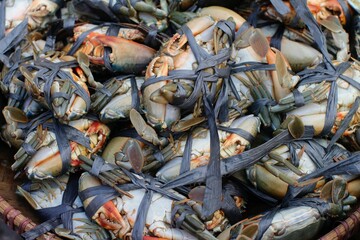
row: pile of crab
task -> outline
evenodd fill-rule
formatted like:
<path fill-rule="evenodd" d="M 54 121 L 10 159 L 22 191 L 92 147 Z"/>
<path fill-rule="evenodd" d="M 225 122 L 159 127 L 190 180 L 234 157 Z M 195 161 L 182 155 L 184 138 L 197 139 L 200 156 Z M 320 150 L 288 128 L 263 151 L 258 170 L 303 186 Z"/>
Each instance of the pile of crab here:
<path fill-rule="evenodd" d="M 8 0 L 0 2 L 0 86 L 3 119 L 0 138 L 16 151 L 12 167 L 16 178 L 24 182 L 17 190 L 37 212 L 44 222 L 22 235 L 25 239 L 35 239 L 50 230 L 67 239 L 315 239 L 329 231 L 356 209 L 360 195 L 360 79 L 360 22 L 358 1 L 292 0 L 288 1 L 272 0 L 240 1 L 183 1 L 161 0 L 155 1 Z"/>

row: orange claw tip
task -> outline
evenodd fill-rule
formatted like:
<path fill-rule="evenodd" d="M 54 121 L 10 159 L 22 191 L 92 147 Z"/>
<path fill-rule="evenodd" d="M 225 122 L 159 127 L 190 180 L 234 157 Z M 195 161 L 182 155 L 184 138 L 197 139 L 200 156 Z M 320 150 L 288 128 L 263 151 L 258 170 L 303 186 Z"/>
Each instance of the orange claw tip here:
<path fill-rule="evenodd" d="M 106 202 L 101 208 L 102 211 L 99 214 L 98 221 L 100 225 L 107 229 L 112 230 L 116 230 L 118 227 L 118 225 L 121 225 L 123 221 L 122 217 L 119 212 L 117 208 L 114 204 L 113 201 L 109 200 L 111 201 Z"/>
<path fill-rule="evenodd" d="M 104 45 L 111 47 L 112 51 L 110 55 L 110 61 L 114 70 L 119 71 L 126 73 L 140 73 L 143 71 L 154 56 L 156 52 L 154 49 L 142 44 L 133 41 L 118 37 L 100 35 L 95 38 Z"/>

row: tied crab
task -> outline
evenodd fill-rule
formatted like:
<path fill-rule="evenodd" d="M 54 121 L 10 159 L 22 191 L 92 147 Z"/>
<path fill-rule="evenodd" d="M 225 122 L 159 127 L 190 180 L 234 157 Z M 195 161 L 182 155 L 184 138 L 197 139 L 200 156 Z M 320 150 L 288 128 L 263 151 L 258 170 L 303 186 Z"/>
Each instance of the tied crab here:
<path fill-rule="evenodd" d="M 150 27 L 154 27 L 160 31 L 164 31 L 168 28 L 170 23 L 172 23 L 176 26 L 187 21 L 197 15 L 191 12 L 180 12 L 176 10 L 182 11 L 187 9 L 193 5 L 195 1 L 192 0 L 188 1 L 178 1 L 168 0 L 144 1 L 140 0 L 132 1 L 127 0 L 111 1 L 78 0 L 74 2 L 74 7 L 79 15 L 92 19 L 99 19 L 99 15 L 103 14 L 105 18 L 115 22 L 129 22 L 129 20 L 138 24 L 142 23 Z M 95 6 L 100 4 L 103 6 L 99 9 L 94 9 Z"/>
<path fill-rule="evenodd" d="M 227 61 L 229 57 L 226 54 L 230 47 L 232 37 L 217 27 L 217 20 L 207 14 L 207 12 L 203 12 L 201 16 L 193 19 L 186 23 L 187 28 L 191 31 L 197 46 L 194 46 L 194 42 L 190 44 L 185 33 L 176 33 L 169 41 L 164 44 L 159 53 L 150 63 L 147 68 L 146 72 L 144 85 L 142 87 L 144 107 L 146 111 L 146 117 L 149 124 L 157 129 L 171 129 L 174 123 L 180 119 L 181 109 L 199 108 L 201 104 L 201 99 L 199 90 L 199 86 L 195 86 L 195 82 L 188 77 L 190 72 L 198 75 L 198 71 L 203 71 L 203 75 L 208 77 L 219 78 L 206 83 L 206 87 L 216 92 L 221 88 L 223 77 L 214 73 L 218 69 L 223 69 L 227 67 Z M 219 59 L 211 63 L 209 67 L 202 66 L 192 48 L 199 48 L 199 51 L 210 57 L 219 54 Z M 221 7 L 213 10 L 224 14 L 223 18 L 231 17 L 237 21 L 242 18 L 237 14 L 231 10 L 223 12 Z M 178 72 L 179 76 L 172 76 L 171 72 Z M 233 22 L 229 24 L 233 27 Z M 214 96 L 218 93 L 212 93 Z M 199 114 L 193 117 L 199 117 Z"/>
<path fill-rule="evenodd" d="M 83 155 L 88 156 L 101 150 L 104 145 L 106 140 L 110 133 L 110 129 L 106 125 L 99 122 L 83 118 L 68 123 L 69 126 L 65 125 L 65 130 L 71 135 L 70 131 L 73 127 L 77 130 L 74 134 L 79 134 L 79 137 L 85 138 L 85 146 L 74 141 L 70 141 L 70 163 L 65 161 L 67 160 L 62 159 L 60 146 L 58 144 L 58 140 L 52 129 L 48 129 L 40 125 L 34 132 L 30 132 L 25 140 L 23 145 L 15 155 L 15 162 L 12 166 L 12 170 L 19 170 L 25 167 L 25 171 L 29 178 L 45 179 L 57 176 L 63 172 L 69 165 L 75 167 L 80 164 L 79 155 Z M 88 146 L 86 146 L 86 140 L 88 140 Z M 62 141 L 69 141 L 66 139 L 62 139 Z"/>
<path fill-rule="evenodd" d="M 307 67 L 312 67 L 319 64 L 322 60 L 323 57 L 318 50 L 313 47 L 314 43 L 314 39 L 308 29 L 296 29 L 286 26 L 282 37 L 279 46 L 275 46 L 280 49 L 288 61 L 293 71 L 297 72 L 303 70 Z M 349 34 L 347 33 L 337 17 L 331 15 L 323 19 L 318 21 L 326 38 L 326 46 L 329 53 L 337 60 L 343 62 L 348 61 L 350 57 Z M 260 28 L 269 40 L 273 40 L 272 39 L 279 27 L 278 25 L 271 25 Z M 298 56 L 292 49 L 301 49 L 303 54 Z"/>
<path fill-rule="evenodd" d="M 71 54 L 76 54 L 82 53 L 88 57 L 90 62 L 95 65 L 101 67 L 105 67 L 112 71 L 133 74 L 131 73 L 140 74 L 153 57 L 155 53 L 154 49 L 143 44 L 145 37 L 145 35 L 137 29 L 115 27 L 118 29 L 116 34 L 108 34 L 112 28 L 108 26 L 99 26 L 91 24 L 84 24 L 74 27 L 74 42 L 82 41 L 80 46 L 78 49 L 77 47 L 69 49 L 72 46 L 68 46 L 63 50 L 69 50 Z M 85 39 L 81 38 L 82 34 L 86 34 Z M 106 47 L 110 47 L 110 52 L 107 52 Z"/>
<path fill-rule="evenodd" d="M 34 30 L 38 28 L 42 28 L 51 20 L 55 17 L 55 13 L 59 10 L 64 0 L 57 1 L 47 0 L 9 0 L 6 1 L 5 16 L 5 29 L 9 32 L 26 18 L 28 19 L 28 26 L 29 30 Z"/>
<path fill-rule="evenodd" d="M 102 184 L 96 177 L 92 176 L 88 173 L 83 173 L 79 181 L 79 185 L 80 197 L 83 203 L 88 216 L 101 226 L 113 233 L 114 237 L 119 238 L 130 238 L 136 221 L 141 201 L 146 193 L 146 189 L 138 189 L 127 191 L 133 197 L 124 196 L 120 197 L 115 195 L 110 195 L 109 201 L 102 204 L 96 204 L 100 197 L 96 194 L 92 194 L 82 195 L 82 191 L 90 192 L 91 188 L 99 188 Z M 176 205 L 181 203 L 155 192 L 152 196 L 148 212 L 146 216 L 144 234 L 144 239 L 151 239 L 151 236 L 159 237 L 165 239 L 196 239 L 200 238 L 211 239 L 217 239 L 208 232 L 215 228 L 220 224 L 224 224 L 224 216 L 219 220 L 214 217 L 215 224 L 207 224 L 202 223 L 196 215 L 196 209 L 192 213 L 187 209 L 186 217 L 182 225 L 186 230 L 171 227 L 172 221 L 172 212 Z M 186 204 L 194 209 L 201 208 L 195 201 L 187 200 Z M 181 199 L 184 197 L 174 191 L 170 192 Z M 176 219 L 185 209 L 179 208 L 179 214 L 175 214 Z M 89 205 L 96 206 L 96 209 L 90 208 Z M 207 225 L 211 229 L 205 229 Z"/>
<path fill-rule="evenodd" d="M 44 212 L 49 209 L 61 206 L 65 190 L 68 186 L 69 176 L 67 173 L 62 176 L 50 179 L 42 180 L 34 180 L 17 187 L 18 193 L 25 198 L 32 208 Z M 110 236 L 105 230 L 94 223 L 88 218 L 83 210 L 73 213 L 71 220 L 72 222 L 72 229 L 65 228 L 64 224 L 56 225 L 54 231 L 60 236 L 69 239 L 79 240 L 82 239 L 88 240 L 97 239 L 106 239 Z M 72 208 L 76 209 L 82 207 L 82 203 L 78 196 L 72 204 Z"/>
<path fill-rule="evenodd" d="M 339 0 L 306 0 L 307 6 L 314 17 L 318 21 L 324 20 L 330 16 L 336 16 L 340 21 L 342 25 L 347 24 L 349 19 L 347 19 L 345 10 L 341 4 Z M 296 12 L 292 5 L 291 5 L 289 1 L 284 1 L 282 4 L 287 8 L 285 12 L 279 13 L 275 7 L 267 1 L 258 0 L 258 4 L 263 5 L 261 8 L 261 12 L 267 17 L 281 22 L 287 25 L 295 27 L 305 27 L 305 24 L 298 18 L 296 18 Z M 347 1 L 344 1 L 348 9 L 349 7 Z"/>
<path fill-rule="evenodd" d="M 129 169 L 133 169 L 137 172 L 152 172 L 159 168 L 166 163 L 156 174 L 160 179 L 169 180 L 174 178 L 179 175 L 181 162 L 183 161 L 185 149 L 187 145 L 191 146 L 190 151 L 190 168 L 193 169 L 208 164 L 210 156 L 210 130 L 204 127 L 195 127 L 192 131 L 184 134 L 178 139 L 159 137 L 151 126 L 147 125 L 139 113 L 134 110 L 130 111 L 130 118 L 137 132 L 143 140 L 150 142 L 150 144 L 134 138 L 128 137 L 119 137 L 113 138 L 105 148 L 102 156 L 110 163 Z M 259 118 L 250 115 L 231 120 L 219 126 L 220 154 L 221 158 L 226 158 L 240 153 L 247 149 L 259 130 L 260 126 L 260 122 Z M 152 144 L 161 148 L 161 150 L 157 150 Z M 189 144 L 187 141 L 189 134 L 191 138 Z"/>
<path fill-rule="evenodd" d="M 283 97 L 291 92 L 291 86 L 296 84 L 300 78 L 291 76 L 287 71 L 291 68 L 291 64 L 284 58 L 285 53 L 281 52 L 274 48 L 270 48 L 270 45 L 264 33 L 261 29 L 251 27 L 247 27 L 246 29 L 237 35 L 232 46 L 231 59 L 235 64 L 232 71 L 231 78 L 233 83 L 240 92 L 253 103 L 252 111 L 258 115 L 263 123 L 264 127 L 269 127 L 276 131 L 280 126 L 280 116 L 270 111 L 270 106 Z M 318 54 L 310 51 L 306 51 L 310 62 L 314 62 L 318 61 Z M 298 58 L 292 56 L 291 60 L 293 65 L 297 65 L 300 62 Z M 275 64 L 275 70 L 269 70 L 266 64 Z M 287 44 L 289 47 L 293 42 Z"/>
<path fill-rule="evenodd" d="M 25 87 L 28 93 L 40 104 L 49 109 L 53 110 L 55 116 L 60 119 L 66 121 L 78 119 L 85 115 L 90 107 L 90 94 L 88 88 L 87 83 L 94 87 L 102 86 L 94 81 L 92 74 L 86 64 L 86 56 L 84 55 L 79 56 L 77 60 L 70 56 L 64 56 L 64 53 L 60 52 L 56 52 L 52 54 L 46 55 L 31 63 L 20 66 L 20 70 L 25 78 Z"/>
<path fill-rule="evenodd" d="M 261 159 L 261 163 L 256 164 L 247 169 L 247 176 L 251 183 L 259 190 L 277 199 L 283 199 L 288 191 L 288 186 L 300 186 L 298 179 L 303 176 L 311 173 L 322 167 L 329 165 L 335 161 L 339 161 L 347 158 L 350 154 L 344 147 L 338 144 L 333 146 L 329 152 L 325 151 L 329 145 L 329 142 L 323 139 L 312 139 L 314 140 L 302 141 L 296 141 L 286 145 L 282 145 L 270 151 L 267 156 Z M 317 179 L 315 188 L 323 187 L 324 181 L 320 179 Z"/>
<path fill-rule="evenodd" d="M 22 40 L 20 46 L 13 52 L 9 56 L 9 61 L 3 65 L 0 74 L 0 87 L 1 91 L 4 95 L 8 96 L 7 106 L 22 108 L 24 108 L 24 101 L 29 98 L 26 88 L 25 89 L 24 77 L 19 69 L 19 65 L 24 64 L 30 63 L 33 59 L 35 52 L 41 52 L 44 48 L 46 42 L 40 38 L 44 36 L 37 32 L 33 32 L 28 34 L 26 40 Z"/>
<path fill-rule="evenodd" d="M 309 83 L 302 84 L 301 80 L 296 88 L 292 85 L 292 92 L 280 99 L 277 105 L 271 106 L 270 110 L 275 113 L 286 113 L 287 117 L 293 116 L 294 115 L 298 117 L 305 123 L 313 126 L 315 135 L 321 134 L 324 128 L 326 120 L 326 110 L 327 112 L 329 98 L 333 97 L 330 93 L 331 84 L 325 81 L 333 76 L 324 76 L 322 82 Z M 356 61 L 348 64 L 349 67 L 341 74 L 348 78 L 350 78 L 356 83 L 351 83 L 340 78 L 335 79 L 337 94 L 336 113 L 333 126 L 331 126 L 331 133 L 335 134 L 340 127 L 345 118 L 350 111 L 359 96 L 359 90 L 357 86 L 359 79 L 359 65 Z M 355 132 L 358 127 L 358 109 L 354 109 L 355 111 L 348 124 L 347 129 L 343 132 L 342 136 L 349 136 Z M 300 98 L 304 100 L 299 102 L 298 95 L 296 98 L 294 92 L 300 93 Z M 334 66 L 338 66 L 342 63 L 334 62 Z"/>
<path fill-rule="evenodd" d="M 272 218 L 262 221 L 267 216 L 259 215 L 249 219 L 245 219 L 227 229 L 217 237 L 221 240 L 226 240 L 234 238 L 241 239 L 261 239 L 265 240 L 270 239 L 314 239 L 319 233 L 326 222 L 344 216 L 346 212 L 350 209 L 350 205 L 356 203 L 356 199 L 346 190 L 346 181 L 340 178 L 327 182 L 323 187 L 318 198 L 304 198 L 291 201 L 285 207 L 277 208 L 267 213 Z M 259 231 L 263 228 L 262 232 Z"/>
<path fill-rule="evenodd" d="M 139 88 L 144 81 L 142 77 L 125 76 L 113 78 L 104 83 L 103 88 L 99 88 L 95 93 L 91 95 L 91 109 L 95 112 L 99 114 L 99 117 L 102 122 L 113 122 L 121 119 L 125 119 L 129 118 L 129 114 L 131 109 L 135 107 L 135 103 L 141 105 L 141 97 L 139 93 Z M 138 97 L 139 99 L 134 99 L 134 94 L 136 98 Z M 137 100 L 140 102 L 135 102 Z"/>

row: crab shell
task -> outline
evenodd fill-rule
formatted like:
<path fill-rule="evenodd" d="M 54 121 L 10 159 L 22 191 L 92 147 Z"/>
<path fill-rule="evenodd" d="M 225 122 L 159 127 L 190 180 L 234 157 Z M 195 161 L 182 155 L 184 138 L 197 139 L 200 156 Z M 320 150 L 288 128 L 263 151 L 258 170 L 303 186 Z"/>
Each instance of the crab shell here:
<path fill-rule="evenodd" d="M 275 215 L 268 229 L 264 233 L 261 239 L 263 240 L 274 239 L 313 239 L 318 233 L 321 229 L 324 221 L 319 212 L 316 208 L 305 206 L 300 206 L 298 207 L 292 207 L 283 209 L 276 214 Z"/>
<path fill-rule="evenodd" d="M 81 119 L 70 122 L 69 125 L 83 132 L 85 136 L 89 137 L 91 150 L 75 142 L 70 141 L 71 155 L 71 161 L 69 164 L 72 166 L 77 166 L 81 163 L 77 156 L 82 155 L 88 156 L 91 154 L 95 153 L 101 149 L 104 145 L 106 140 L 110 133 L 110 129 L 106 125 L 99 122 L 86 119 Z M 44 146 L 39 149 L 31 158 L 26 167 L 26 172 L 29 178 L 35 178 L 40 179 L 51 178 L 58 175 L 62 173 L 63 164 L 57 142 L 53 141 L 50 145 Z"/>

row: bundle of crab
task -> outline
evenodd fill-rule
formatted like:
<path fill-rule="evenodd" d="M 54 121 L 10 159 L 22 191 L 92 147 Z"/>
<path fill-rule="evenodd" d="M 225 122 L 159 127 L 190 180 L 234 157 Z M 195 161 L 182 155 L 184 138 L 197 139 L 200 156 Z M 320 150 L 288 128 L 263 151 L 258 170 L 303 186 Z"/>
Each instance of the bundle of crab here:
<path fill-rule="evenodd" d="M 319 239 L 346 239 L 357 233 L 360 222 L 360 208 L 357 200 L 360 196 L 360 82 L 358 2 L 339 0 L 328 1 L 318 0 L 283 1 L 277 0 L 235 1 L 175 1 L 169 0 L 147 1 L 50 0 L 0 1 L 0 84 L 2 113 L 0 137 L 9 148 L 0 147 L 4 153 L 0 171 L 4 184 L 0 184 L 0 193 L 22 211 L 24 215 L 0 196 L 0 210 L 9 226 L 15 228 L 24 239 L 207 239 Z"/>

